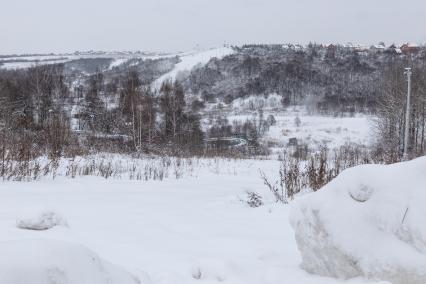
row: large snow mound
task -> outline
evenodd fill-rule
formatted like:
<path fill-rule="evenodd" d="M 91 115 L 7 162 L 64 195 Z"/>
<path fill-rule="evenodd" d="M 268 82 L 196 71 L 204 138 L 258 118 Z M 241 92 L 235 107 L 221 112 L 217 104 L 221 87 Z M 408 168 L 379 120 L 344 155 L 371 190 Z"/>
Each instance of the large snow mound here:
<path fill-rule="evenodd" d="M 21 241 L 0 242 L 0 283 L 27 284 L 132 284 L 141 283 L 130 274 L 119 268 L 111 264 L 100 259 L 98 255 L 83 246 L 55 240 L 27 240 Z"/>
<path fill-rule="evenodd" d="M 415 284 L 426 283 L 426 156 L 412 161 L 389 165 L 364 165 L 349 169 L 343 172 L 335 179 L 319 191 L 301 198 L 295 202 L 291 210 L 290 221 L 294 229 L 297 244 L 302 256 L 302 267 L 309 272 L 321 275 L 347 279 L 362 276 L 377 280 L 389 281 L 395 284 Z"/>

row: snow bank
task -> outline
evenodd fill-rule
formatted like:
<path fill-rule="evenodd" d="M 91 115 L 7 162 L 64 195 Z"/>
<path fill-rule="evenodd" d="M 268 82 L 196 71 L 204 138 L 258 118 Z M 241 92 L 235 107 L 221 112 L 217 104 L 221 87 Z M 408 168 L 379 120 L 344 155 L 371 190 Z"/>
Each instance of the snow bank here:
<path fill-rule="evenodd" d="M 56 226 L 68 226 L 66 219 L 59 214 L 53 211 L 46 210 L 44 211 L 35 212 L 31 213 L 27 213 L 23 216 L 19 217 L 16 222 L 17 227 L 22 229 L 37 230 L 46 230 L 52 228 Z"/>
<path fill-rule="evenodd" d="M 389 281 L 395 284 L 415 284 L 426 283 L 426 224 L 424 220 L 426 213 L 426 156 L 412 161 L 385 166 L 381 165 L 365 165 L 346 170 L 330 183 L 318 192 L 301 198 L 293 205 L 290 220 L 295 232 L 297 244 L 302 256 L 302 267 L 309 272 L 327 276 L 347 279 L 359 276 Z"/>
<path fill-rule="evenodd" d="M 236 277 L 239 273 L 239 267 L 234 263 L 229 261 L 225 261 L 220 259 L 202 259 L 196 264 L 192 267 L 191 272 L 192 279 L 208 281 L 217 282 L 232 281 L 230 282 L 236 281 Z"/>
<path fill-rule="evenodd" d="M 25 241 L 20 241 L 0 242 L 0 283 L 27 284 L 29 283 L 34 284 L 135 284 L 140 282 L 130 274 L 119 268 L 102 260 L 93 252 L 83 246 L 55 240 L 27 240 Z"/>

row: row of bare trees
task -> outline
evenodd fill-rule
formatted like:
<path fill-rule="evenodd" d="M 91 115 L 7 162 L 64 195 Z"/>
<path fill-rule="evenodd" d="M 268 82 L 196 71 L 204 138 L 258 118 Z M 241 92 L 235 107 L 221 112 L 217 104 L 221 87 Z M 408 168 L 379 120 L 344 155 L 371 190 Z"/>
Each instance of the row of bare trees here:
<path fill-rule="evenodd" d="M 276 202 L 286 203 L 294 198 L 295 195 L 302 191 L 306 190 L 317 191 L 332 180 L 345 169 L 359 165 L 371 163 L 387 163 L 387 157 L 376 151 L 357 144 L 348 143 L 337 148 L 330 150 L 325 146 L 321 146 L 319 150 L 302 157 L 296 151 L 292 152 L 284 151 L 280 156 L 281 164 L 279 172 L 279 179 L 273 183 L 263 172 L 260 173 L 264 183 L 274 196 Z"/>
<path fill-rule="evenodd" d="M 68 99 L 69 93 L 63 72 L 63 65 L 48 65 L 34 67 L 27 70 L 5 71 L 0 72 L 0 138 L 2 142 L 2 159 L 27 160 L 31 159 L 42 153 L 48 153 L 52 155 L 61 155 L 64 148 L 70 143 L 69 118 L 64 107 L 64 102 Z"/>
<path fill-rule="evenodd" d="M 199 116 L 186 106 L 185 92 L 178 82 L 165 81 L 160 90 L 154 93 L 136 70 L 129 70 L 117 80 L 112 81 L 101 72 L 97 72 L 79 81 L 66 77 L 63 64 L 38 66 L 23 70 L 0 71 L 0 124 L 1 158 L 19 161 L 28 161 L 40 155 L 47 154 L 52 157 L 59 157 L 103 150 L 110 150 L 138 152 L 164 148 L 189 150 L 198 148 L 203 138 Z M 116 103 L 107 105 L 109 100 L 116 98 Z M 74 86 L 77 81 L 80 85 Z"/>
<path fill-rule="evenodd" d="M 107 86 L 101 73 L 92 75 L 88 81 L 84 107 L 80 110 L 79 117 L 84 120 L 84 129 L 94 133 L 120 137 L 126 136 L 130 137 L 131 148 L 137 151 L 143 151 L 169 144 L 185 147 L 200 144 L 203 136 L 200 125 L 199 117 L 195 112 L 187 110 L 184 88 L 177 82 L 165 81 L 156 93 L 151 90 L 150 86 L 145 84 L 136 70 L 128 70 L 115 88 L 118 92 L 109 95 L 120 97 L 116 107 L 108 108 L 104 102 L 108 98 Z"/>
<path fill-rule="evenodd" d="M 379 144 L 378 148 L 385 153 L 390 162 L 395 162 L 401 159 L 404 146 L 404 131 L 407 126 L 409 129 L 409 145 L 408 143 L 409 154 L 411 158 L 425 154 L 426 149 L 425 140 L 426 114 L 426 64 L 422 62 L 402 60 L 398 60 L 393 62 L 387 66 L 380 82 L 380 94 L 378 102 L 377 111 L 376 129 L 379 137 Z M 412 82 L 411 109 L 410 124 L 406 126 L 405 123 L 406 99 L 407 95 L 407 79 L 404 73 L 404 67 L 411 67 L 413 71 Z"/>

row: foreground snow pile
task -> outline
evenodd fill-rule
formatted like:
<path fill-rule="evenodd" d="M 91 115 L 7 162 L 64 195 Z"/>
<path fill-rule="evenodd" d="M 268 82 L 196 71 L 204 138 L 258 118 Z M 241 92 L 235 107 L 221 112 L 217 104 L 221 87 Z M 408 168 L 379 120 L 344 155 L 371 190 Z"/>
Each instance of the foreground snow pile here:
<path fill-rule="evenodd" d="M 387 166 L 375 165 L 364 165 L 347 170 L 318 192 L 302 198 L 295 203 L 292 209 L 290 219 L 296 235 L 297 244 L 302 256 L 302 267 L 308 272 L 345 279 L 360 276 L 389 281 L 395 284 L 415 284 L 426 283 L 426 224 L 424 220 L 426 213 L 426 156 L 412 161 Z"/>
<path fill-rule="evenodd" d="M 140 283 L 136 278 L 119 268 L 102 260 L 93 252 L 83 246 L 60 241 L 50 240 L 28 240 L 24 241 L 20 241 L 0 242 L 0 283 L 27 284 L 29 283 L 34 284 L 133 284 Z"/>
<path fill-rule="evenodd" d="M 37 230 L 45 230 L 50 229 L 56 226 L 63 226 L 67 227 L 68 225 L 66 219 L 59 214 L 53 211 L 45 210 L 46 211 L 41 211 L 29 214 L 28 212 L 26 216 L 19 217 L 16 222 L 17 227 L 22 229 Z"/>

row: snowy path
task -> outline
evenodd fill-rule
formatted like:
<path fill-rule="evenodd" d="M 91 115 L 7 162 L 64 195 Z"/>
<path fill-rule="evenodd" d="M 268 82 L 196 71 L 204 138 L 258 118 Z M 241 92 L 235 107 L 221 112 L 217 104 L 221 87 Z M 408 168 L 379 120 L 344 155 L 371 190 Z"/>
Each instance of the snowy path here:
<path fill-rule="evenodd" d="M 230 161 L 199 172 L 194 176 L 176 180 L 172 179 L 161 182 L 144 182 L 88 178 L 47 180 L 30 183 L 20 183 L 12 182 L 0 183 L 0 241 L 45 238 L 65 240 L 83 244 L 99 254 L 103 258 L 121 266 L 140 277 L 143 283 L 200 283 L 219 283 L 271 284 L 276 283 L 310 283 L 314 284 L 329 283 L 371 283 L 360 279 L 346 282 L 310 275 L 298 267 L 301 260 L 288 219 L 289 207 L 270 204 L 256 209 L 250 208 L 238 200 L 248 190 L 256 191 L 263 195 L 268 195 L 258 174 L 259 167 L 270 175 L 275 174 L 279 164 L 272 161 Z M 15 227 L 16 218 L 22 212 L 34 208 L 46 208 L 58 211 L 68 220 L 69 228 L 59 227 L 46 231 L 36 231 L 20 230 Z"/>

